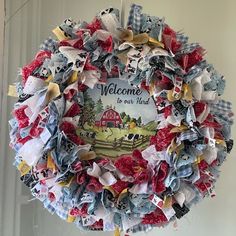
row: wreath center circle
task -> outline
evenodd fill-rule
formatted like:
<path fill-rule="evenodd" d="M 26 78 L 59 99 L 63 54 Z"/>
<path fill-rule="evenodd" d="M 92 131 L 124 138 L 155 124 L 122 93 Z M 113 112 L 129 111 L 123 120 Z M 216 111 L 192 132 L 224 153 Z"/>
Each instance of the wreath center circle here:
<path fill-rule="evenodd" d="M 134 149 L 139 148 L 143 149 L 149 145 L 150 137 L 156 134 L 157 121 L 156 121 L 157 111 L 154 100 L 145 88 L 136 88 L 128 84 L 127 81 L 116 78 L 109 78 L 105 84 L 98 84 L 92 89 L 85 90 L 83 95 L 84 101 L 78 130 L 80 136 L 87 142 L 91 144 L 97 155 L 115 158 L 125 154 L 131 154 Z"/>

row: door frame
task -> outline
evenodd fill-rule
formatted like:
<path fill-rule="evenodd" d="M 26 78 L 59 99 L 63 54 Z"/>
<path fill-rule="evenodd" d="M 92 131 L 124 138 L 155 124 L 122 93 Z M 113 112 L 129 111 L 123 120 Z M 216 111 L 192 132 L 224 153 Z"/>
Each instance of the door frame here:
<path fill-rule="evenodd" d="M 19 178 L 18 172 L 12 164 L 14 160 L 13 157 L 14 155 L 8 144 L 9 142 L 9 134 L 8 122 L 14 99 L 7 96 L 8 86 L 16 81 L 16 75 L 9 75 L 11 70 L 12 58 L 14 56 L 13 64 L 12 67 L 17 67 L 22 64 L 25 64 L 27 60 L 27 48 L 34 48 L 35 44 L 39 45 L 39 35 L 41 18 L 41 0 L 36 0 L 30 1 L 24 4 L 26 0 L 19 0 L 19 7 L 24 5 L 23 8 L 18 11 L 17 9 L 13 10 L 12 2 L 15 0 L 0 0 L 0 115 L 0 194 L 0 236 L 21 236 L 21 209 L 23 204 L 28 204 L 29 196 L 23 194 L 22 190 L 23 185 Z M 28 34 L 32 34 L 31 45 L 27 43 L 26 39 Z M 29 32 L 27 25 L 29 22 L 33 31 Z M 14 45 L 15 41 L 11 39 L 17 35 L 17 45 Z M 11 20 L 5 23 L 6 19 L 10 19 L 13 13 Z"/>
<path fill-rule="evenodd" d="M 4 0 L 0 0 L 0 114 L 3 114 L 2 113 L 3 105 L 4 87 L 3 82 L 3 78 L 4 71 L 3 73 L 4 63 L 4 46 L 5 30 L 5 26 L 4 22 L 6 13 L 5 10 L 5 2 Z M 5 198 L 3 193 L 5 184 L 4 181 L 4 163 L 5 165 L 4 151 L 2 148 L 2 141 L 0 144 L 0 193 L 1 191 L 0 198 L 0 235 L 3 235 L 3 226 L 4 214 L 3 210 L 4 198 Z M 5 123 L 4 117 L 1 115 L 0 118 L 0 138 L 1 140 L 5 138 L 3 134 L 2 125 L 4 121 Z"/>

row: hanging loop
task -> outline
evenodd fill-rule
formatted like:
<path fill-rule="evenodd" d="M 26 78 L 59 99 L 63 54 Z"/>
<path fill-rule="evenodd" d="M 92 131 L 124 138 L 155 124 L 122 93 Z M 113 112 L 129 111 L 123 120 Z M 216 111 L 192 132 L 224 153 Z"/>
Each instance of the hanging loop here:
<path fill-rule="evenodd" d="M 125 5 L 126 1 L 125 0 L 121 0 L 120 12 L 120 16 L 121 26 L 124 27 L 125 27 L 124 23 L 125 25 L 125 19 L 124 21 L 125 15 Z"/>

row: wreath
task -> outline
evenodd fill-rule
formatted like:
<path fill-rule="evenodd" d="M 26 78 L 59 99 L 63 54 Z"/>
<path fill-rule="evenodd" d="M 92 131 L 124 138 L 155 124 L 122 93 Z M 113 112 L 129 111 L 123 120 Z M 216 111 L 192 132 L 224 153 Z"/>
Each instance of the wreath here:
<path fill-rule="evenodd" d="M 12 113 L 13 117 L 10 121 L 10 145 L 16 152 L 14 164 L 20 172 L 22 181 L 29 187 L 34 197 L 40 200 L 48 211 L 69 222 L 74 222 L 78 228 L 85 230 L 122 231 L 126 233 L 142 231 L 147 231 L 154 227 L 161 227 L 182 217 L 189 212 L 190 207 L 207 196 L 215 197 L 214 186 L 219 174 L 219 168 L 232 148 L 233 142 L 230 138 L 230 130 L 233 123 L 233 116 L 231 103 L 220 99 L 225 87 L 225 80 L 204 58 L 205 50 L 197 43 L 188 43 L 188 37 L 181 32 L 176 32 L 165 23 L 163 19 L 142 13 L 142 7 L 132 4 L 126 28 L 121 27 L 118 9 L 111 8 L 101 11 L 90 24 L 83 21 L 76 23 L 71 19 L 67 19 L 53 31 L 58 40 L 50 38 L 43 42 L 33 61 L 20 70 L 21 81 L 10 87 L 9 95 L 17 94 L 18 98 Z M 122 89 L 113 84 L 112 92 L 129 97 L 135 95 L 138 99 L 142 99 L 142 92 L 146 92 L 155 104 L 152 111 L 155 115 L 154 132 L 148 135 L 139 134 L 132 131 L 147 128 L 139 117 L 130 117 L 126 114 L 121 114 L 114 109 L 112 104 L 103 110 L 104 124 L 101 120 L 94 121 L 94 106 L 88 94 L 96 94 L 95 86 L 107 86 L 112 81 L 121 81 L 128 86 Z M 125 137 L 115 139 L 105 154 L 98 151 L 99 141 L 97 137 L 99 132 L 105 135 L 106 129 L 115 131 L 126 132 Z M 134 145 L 127 151 L 112 157 L 108 155 L 123 144 L 130 145 L 129 136 Z M 131 105 L 139 114 L 150 112 L 150 109 L 136 109 L 136 105 Z M 96 108 L 101 111 L 101 100 Z M 108 144 L 108 139 L 102 142 L 102 145 Z"/>

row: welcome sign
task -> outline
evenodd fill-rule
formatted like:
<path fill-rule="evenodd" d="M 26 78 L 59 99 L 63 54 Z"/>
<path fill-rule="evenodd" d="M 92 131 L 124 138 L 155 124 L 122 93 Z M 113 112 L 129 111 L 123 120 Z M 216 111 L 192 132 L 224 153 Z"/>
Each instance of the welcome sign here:
<path fill-rule="evenodd" d="M 81 129 L 79 129 L 80 135 L 88 142 L 92 144 L 97 154 L 113 157 L 119 156 L 126 153 L 132 152 L 133 149 L 138 148 L 144 149 L 148 145 L 150 136 L 155 134 L 156 126 L 156 107 L 152 97 L 148 93 L 147 91 L 128 85 L 127 81 L 124 81 L 117 78 L 110 78 L 106 84 L 97 84 L 94 89 L 88 89 L 84 94 L 84 100 L 83 117 L 81 117 L 82 125 Z"/>

